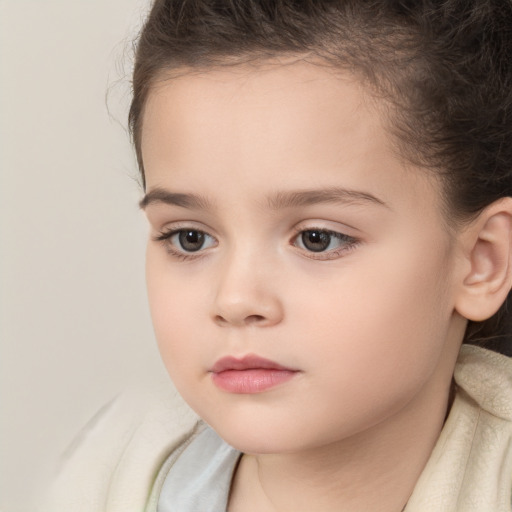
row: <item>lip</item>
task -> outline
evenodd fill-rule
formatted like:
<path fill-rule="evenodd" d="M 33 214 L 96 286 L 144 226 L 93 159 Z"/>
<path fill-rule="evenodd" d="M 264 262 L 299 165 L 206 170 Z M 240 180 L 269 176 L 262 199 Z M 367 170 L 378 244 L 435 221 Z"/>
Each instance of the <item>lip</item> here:
<path fill-rule="evenodd" d="M 256 355 L 251 354 L 240 358 L 230 356 L 222 358 L 214 364 L 210 371 L 214 373 L 218 373 L 229 370 L 236 370 L 241 371 L 253 369 L 272 369 L 277 370 L 296 371 L 294 370 L 283 366 L 275 362 Z"/>
<path fill-rule="evenodd" d="M 284 383 L 288 381 L 298 374 L 298 370 L 285 367 L 275 362 L 256 355 L 249 355 L 242 358 L 238 358 L 230 356 L 222 358 L 215 363 L 210 371 L 213 383 L 222 390 L 232 393 L 239 394 L 248 394 L 261 393 Z"/>

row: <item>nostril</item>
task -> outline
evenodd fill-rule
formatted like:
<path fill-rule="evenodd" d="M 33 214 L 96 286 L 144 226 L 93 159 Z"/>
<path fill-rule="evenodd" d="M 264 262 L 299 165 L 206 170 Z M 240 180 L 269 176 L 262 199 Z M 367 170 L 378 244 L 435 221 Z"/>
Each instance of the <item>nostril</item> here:
<path fill-rule="evenodd" d="M 241 321 L 236 321 L 235 319 L 227 320 L 224 316 L 220 315 L 215 315 L 214 320 L 218 325 L 236 324 L 241 325 L 259 324 L 265 321 L 265 316 L 261 315 L 249 315 L 241 319 Z"/>
<path fill-rule="evenodd" d="M 227 324 L 228 322 L 225 318 L 220 315 L 216 315 L 214 318 L 214 320 L 217 324 L 222 325 Z"/>
<path fill-rule="evenodd" d="M 255 323 L 259 323 L 265 320 L 265 317 L 261 315 L 251 315 L 247 317 L 246 316 L 245 322 L 248 324 Z"/>

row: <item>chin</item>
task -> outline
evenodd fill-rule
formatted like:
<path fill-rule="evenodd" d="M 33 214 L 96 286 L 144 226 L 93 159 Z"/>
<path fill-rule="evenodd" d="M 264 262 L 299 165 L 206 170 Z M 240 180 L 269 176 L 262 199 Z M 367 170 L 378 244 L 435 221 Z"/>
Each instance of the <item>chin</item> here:
<path fill-rule="evenodd" d="M 272 419 L 259 417 L 255 418 L 225 418 L 221 421 L 217 418 L 213 418 L 211 422 L 205 419 L 212 429 L 229 445 L 243 453 L 261 455 L 291 453 L 307 450 L 317 444 L 321 444 L 322 440 L 317 438 L 313 439 L 306 430 L 281 418 Z"/>

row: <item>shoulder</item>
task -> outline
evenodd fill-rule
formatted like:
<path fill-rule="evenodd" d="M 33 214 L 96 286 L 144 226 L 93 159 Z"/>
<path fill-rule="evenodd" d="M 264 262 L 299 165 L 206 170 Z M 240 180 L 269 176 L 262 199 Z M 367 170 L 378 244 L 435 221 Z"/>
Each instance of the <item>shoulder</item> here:
<path fill-rule="evenodd" d="M 64 455 L 61 468 L 49 492 L 43 510 L 50 512 L 72 511 L 77 512 L 126 512 L 143 510 L 151 488 L 161 466 L 173 451 L 188 439 L 197 423 L 197 416 L 192 412 L 173 388 L 171 383 L 154 385 L 144 389 L 132 389 L 123 393 L 101 409 L 88 423 Z"/>

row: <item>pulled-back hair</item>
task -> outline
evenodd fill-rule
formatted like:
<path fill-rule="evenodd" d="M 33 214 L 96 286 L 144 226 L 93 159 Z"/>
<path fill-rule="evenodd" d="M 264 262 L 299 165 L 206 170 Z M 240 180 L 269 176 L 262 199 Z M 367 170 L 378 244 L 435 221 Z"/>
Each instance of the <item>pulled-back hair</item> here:
<path fill-rule="evenodd" d="M 173 72 L 182 72 L 265 61 L 280 56 L 310 57 L 358 76 L 390 107 L 391 131 L 402 155 L 413 164 L 434 172 L 443 179 L 446 217 L 449 224 L 458 225 L 471 219 L 487 206 L 498 199 L 512 195 L 512 0 L 155 0 L 138 40 L 133 78 L 133 99 L 129 115 L 129 122 L 144 186 L 144 166 L 140 144 L 144 107 L 151 88 L 160 80 L 169 79 Z M 508 299 L 497 314 L 483 322 L 469 322 L 465 342 L 479 343 L 512 355 L 512 322 L 506 305 L 512 301 L 510 293 Z"/>

